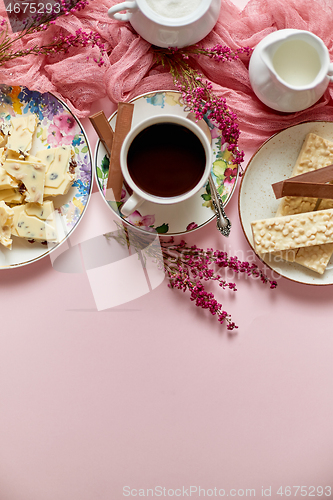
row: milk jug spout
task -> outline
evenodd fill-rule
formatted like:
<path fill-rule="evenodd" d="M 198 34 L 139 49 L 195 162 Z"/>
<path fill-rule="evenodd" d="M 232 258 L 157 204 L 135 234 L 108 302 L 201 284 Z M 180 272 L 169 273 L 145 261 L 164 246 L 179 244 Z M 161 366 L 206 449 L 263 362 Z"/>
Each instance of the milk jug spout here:
<path fill-rule="evenodd" d="M 283 50 L 283 46 L 288 40 L 291 35 L 284 34 L 283 38 L 273 39 L 272 41 L 266 40 L 266 44 L 263 44 L 261 55 L 261 58 L 267 69 L 273 76 L 279 77 L 277 70 L 275 66 L 277 57 L 275 57 L 275 53 L 278 55 L 282 48 Z"/>

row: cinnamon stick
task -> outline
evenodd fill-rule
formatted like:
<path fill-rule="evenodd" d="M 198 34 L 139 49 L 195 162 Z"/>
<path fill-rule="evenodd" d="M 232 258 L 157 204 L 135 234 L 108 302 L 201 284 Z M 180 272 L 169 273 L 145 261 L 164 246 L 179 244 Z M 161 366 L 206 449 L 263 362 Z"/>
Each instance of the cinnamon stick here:
<path fill-rule="evenodd" d="M 120 151 L 124 140 L 131 128 L 134 106 L 132 103 L 118 102 L 118 108 L 117 115 L 110 160 L 109 174 L 107 184 L 107 200 L 108 198 L 108 192 L 110 198 L 110 191 L 113 190 L 113 196 L 115 201 L 120 201 L 123 182 L 123 177 L 120 164 Z"/>
<path fill-rule="evenodd" d="M 333 180 L 333 164 L 325 167 L 298 175 L 277 183 L 272 184 L 273 191 L 277 199 L 286 196 L 294 196 L 333 199 L 333 184 L 325 184 L 328 182 Z"/>

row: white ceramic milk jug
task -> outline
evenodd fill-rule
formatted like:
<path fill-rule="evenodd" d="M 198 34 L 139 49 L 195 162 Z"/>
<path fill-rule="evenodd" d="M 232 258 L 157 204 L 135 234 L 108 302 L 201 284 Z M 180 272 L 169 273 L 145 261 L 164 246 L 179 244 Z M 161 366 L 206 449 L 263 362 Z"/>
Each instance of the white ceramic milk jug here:
<path fill-rule="evenodd" d="M 271 108 L 283 112 L 295 112 L 303 110 L 315 104 L 324 93 L 328 85 L 333 79 L 333 65 L 330 61 L 329 52 L 322 40 L 311 32 L 293 29 L 282 29 L 274 32 L 265 37 L 255 48 L 250 59 L 249 70 L 250 82 L 255 93 L 262 102 Z"/>
<path fill-rule="evenodd" d="M 158 0 L 131 0 L 116 4 L 108 10 L 108 14 L 111 18 L 123 21 L 129 21 L 138 34 L 143 38 L 152 44 L 161 47 L 176 47 L 180 48 L 194 44 L 203 39 L 214 27 L 218 19 L 222 0 L 187 0 L 185 5 L 194 7 L 184 12 L 178 17 L 173 15 L 172 9 L 172 5 L 174 5 L 173 9 L 181 7 L 181 0 L 177 3 L 164 1 L 163 3 L 166 7 L 163 12 Z M 127 11 L 122 14 L 121 11 Z"/>

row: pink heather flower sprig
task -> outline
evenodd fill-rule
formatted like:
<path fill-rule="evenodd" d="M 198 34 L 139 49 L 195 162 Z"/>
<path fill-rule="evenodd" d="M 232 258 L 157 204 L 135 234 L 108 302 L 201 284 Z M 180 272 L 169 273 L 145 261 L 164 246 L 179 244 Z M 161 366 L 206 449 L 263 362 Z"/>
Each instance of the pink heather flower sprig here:
<path fill-rule="evenodd" d="M 164 261 L 165 272 L 169 279 L 169 287 L 178 289 L 184 292 L 189 291 L 191 300 L 195 302 L 196 306 L 209 310 L 212 315 L 217 317 L 219 324 L 227 323 L 227 330 L 231 331 L 239 327 L 233 322 L 231 317 L 223 308 L 222 304 L 217 301 L 213 293 L 205 290 L 204 282 L 213 281 L 217 283 L 223 289 L 227 289 L 237 292 L 236 283 L 228 282 L 213 268 L 220 269 L 229 269 L 235 273 L 244 274 L 253 278 L 259 278 L 262 283 L 268 283 L 271 289 L 276 288 L 277 282 L 269 279 L 265 273 L 255 264 L 244 261 L 240 261 L 237 257 L 228 257 L 227 252 L 223 251 L 210 249 L 205 250 L 198 248 L 196 245 L 188 247 L 184 241 L 174 245 L 173 238 L 166 243 L 161 242 Z"/>
<path fill-rule="evenodd" d="M 207 113 L 211 122 L 220 130 L 224 140 L 228 145 L 228 150 L 233 153 L 232 163 L 237 164 L 241 164 L 244 159 L 244 152 L 238 149 L 238 143 L 240 132 L 237 121 L 237 117 L 235 113 L 231 112 L 227 105 L 226 98 L 215 96 L 212 90 L 212 84 L 208 81 L 204 82 L 200 76 L 196 76 L 196 86 L 189 91 L 188 87 L 184 84 L 178 84 L 178 89 L 181 93 L 183 102 L 193 111 L 197 120 L 201 120 Z"/>
<path fill-rule="evenodd" d="M 205 48 L 198 45 L 186 48 L 185 53 L 185 57 L 192 55 L 198 56 L 203 55 L 207 56 L 219 62 L 235 61 L 243 54 L 247 57 L 251 55 L 252 51 L 251 47 L 241 47 L 233 51 L 230 47 L 219 44 L 217 44 L 210 48 Z"/>
<path fill-rule="evenodd" d="M 54 4 L 52 11 L 38 14 L 27 19 L 23 30 L 13 35 L 9 33 L 8 25 L 5 19 L 0 20 L 0 66 L 11 60 L 30 55 L 47 55 L 52 56 L 60 53 L 67 54 L 72 47 L 85 47 L 89 45 L 92 47 L 98 47 L 101 55 L 93 60 L 100 66 L 104 64 L 103 57 L 106 51 L 99 34 L 92 31 L 86 32 L 81 29 L 77 30 L 74 34 L 65 35 L 62 31 L 55 35 L 52 42 L 43 46 L 37 45 L 23 49 L 17 47 L 17 42 L 27 36 L 45 30 L 51 25 L 55 24 L 56 18 L 62 15 L 68 15 L 82 9 L 88 4 L 88 0 L 60 0 L 60 12 L 56 7 L 58 4 Z"/>
<path fill-rule="evenodd" d="M 156 62 L 169 70 L 176 86 L 181 93 L 183 102 L 195 113 L 197 121 L 201 119 L 207 114 L 216 127 L 220 130 L 224 140 L 228 145 L 228 150 L 232 152 L 233 156 L 232 162 L 236 164 L 241 164 L 244 158 L 244 153 L 238 149 L 238 142 L 240 133 L 237 121 L 237 116 L 228 107 L 225 98 L 214 95 L 212 83 L 204 79 L 204 77 L 191 62 L 195 63 L 195 59 L 201 56 L 206 56 L 218 62 L 226 62 L 238 60 L 242 54 L 249 56 L 253 50 L 248 47 L 243 47 L 233 50 L 226 46 L 218 44 L 211 48 L 204 48 L 197 44 L 182 49 L 174 48 L 164 49 L 155 47 L 154 51 Z"/>
<path fill-rule="evenodd" d="M 99 49 L 101 54 L 99 58 L 94 58 L 94 61 L 101 67 L 104 63 L 102 55 L 106 52 L 105 51 L 104 45 L 101 41 L 100 35 L 98 33 L 90 32 L 86 32 L 80 29 L 73 34 L 65 35 L 60 32 L 54 39 L 53 43 L 49 45 L 46 45 L 36 49 L 36 54 L 55 55 L 58 53 L 68 53 L 71 48 L 76 47 L 85 47 L 89 45 L 92 47 L 97 46 Z"/>
<path fill-rule="evenodd" d="M 34 32 L 46 29 L 49 24 L 55 24 L 55 19 L 62 15 L 66 15 L 67 16 L 72 13 L 78 12 L 85 8 L 89 4 L 88 0 L 59 0 L 59 3 L 49 4 L 51 8 L 45 9 L 43 12 L 32 15 L 30 15 L 23 21 L 25 34 L 26 34 L 32 30 Z"/>
<path fill-rule="evenodd" d="M 121 245 L 133 249 L 141 255 L 140 260 L 144 261 L 142 253 L 149 255 L 149 259 L 157 264 L 158 269 L 163 270 L 169 281 L 169 288 L 181 290 L 190 294 L 190 300 L 194 302 L 196 306 L 209 311 L 217 320 L 221 324 L 226 323 L 227 330 L 231 331 L 238 328 L 230 316 L 216 299 L 213 293 L 206 291 L 205 286 L 208 282 L 215 283 L 223 290 L 227 289 L 233 292 L 237 291 L 236 284 L 225 279 L 222 274 L 226 274 L 226 270 L 230 270 L 235 274 L 244 274 L 249 277 L 258 279 L 265 284 L 269 284 L 271 289 L 276 288 L 277 282 L 269 279 L 263 271 L 254 263 L 244 262 L 235 257 L 228 257 L 227 252 L 210 249 L 204 250 L 194 245 L 189 247 L 184 240 L 176 245 L 172 236 L 169 240 L 161 239 L 157 245 L 153 244 L 157 235 L 152 228 L 152 233 L 144 234 L 135 228 L 115 222 L 118 231 L 103 235 L 109 240 L 114 239 Z"/>

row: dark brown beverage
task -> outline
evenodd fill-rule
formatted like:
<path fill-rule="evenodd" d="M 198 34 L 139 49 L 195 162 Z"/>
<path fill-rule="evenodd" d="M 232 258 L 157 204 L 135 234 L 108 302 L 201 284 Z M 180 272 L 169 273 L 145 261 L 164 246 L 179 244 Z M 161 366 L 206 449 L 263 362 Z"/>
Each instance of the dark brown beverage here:
<path fill-rule="evenodd" d="M 150 126 L 143 130 L 135 137 L 128 151 L 127 162 L 129 174 L 139 188 L 149 194 L 160 197 L 175 197 L 188 192 L 198 184 L 204 173 L 206 161 L 206 157 L 203 145 L 195 134 L 184 126 L 173 123 L 159 123 Z"/>

